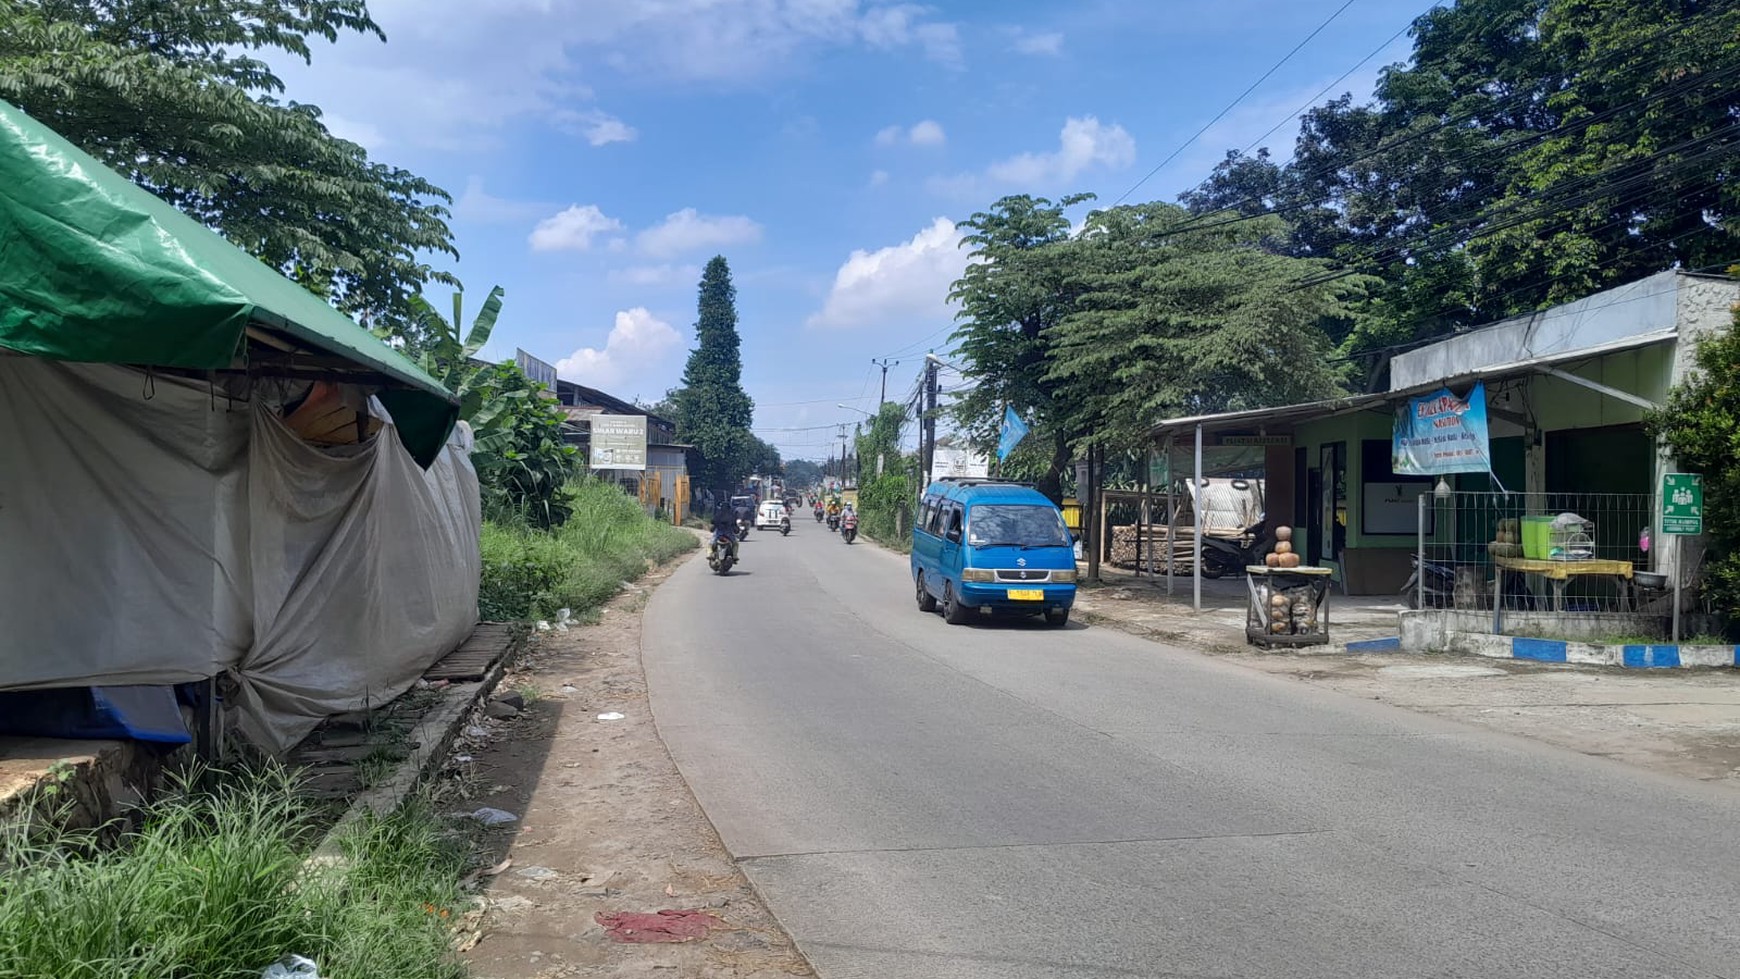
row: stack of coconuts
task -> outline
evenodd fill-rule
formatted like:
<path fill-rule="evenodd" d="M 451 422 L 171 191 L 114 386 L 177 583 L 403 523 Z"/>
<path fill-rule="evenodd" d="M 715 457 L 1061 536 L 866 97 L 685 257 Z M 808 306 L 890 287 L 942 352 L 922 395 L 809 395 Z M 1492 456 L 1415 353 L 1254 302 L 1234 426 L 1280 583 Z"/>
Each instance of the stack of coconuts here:
<path fill-rule="evenodd" d="M 1300 567 L 1301 563 L 1300 556 L 1294 551 L 1292 541 L 1292 528 L 1280 525 L 1275 531 L 1276 543 L 1272 552 L 1264 557 L 1264 561 L 1267 567 L 1284 569 Z"/>
<path fill-rule="evenodd" d="M 1515 518 L 1505 518 L 1498 522 L 1493 540 L 1488 545 L 1489 552 L 1493 557 L 1512 558 L 1523 555 L 1520 521 Z"/>

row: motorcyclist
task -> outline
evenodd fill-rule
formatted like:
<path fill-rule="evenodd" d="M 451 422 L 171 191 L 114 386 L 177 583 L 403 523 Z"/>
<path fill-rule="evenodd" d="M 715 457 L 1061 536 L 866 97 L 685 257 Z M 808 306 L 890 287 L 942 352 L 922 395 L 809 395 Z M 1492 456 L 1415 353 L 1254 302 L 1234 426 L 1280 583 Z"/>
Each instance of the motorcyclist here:
<path fill-rule="evenodd" d="M 753 526 L 755 516 L 752 501 L 746 500 L 738 504 L 733 513 L 734 519 L 740 522 L 740 526 L 746 530 L 749 526 Z"/>
<path fill-rule="evenodd" d="M 712 523 L 712 532 L 715 538 L 721 538 L 727 541 L 731 556 L 734 561 L 739 560 L 738 543 L 738 530 L 737 517 L 733 511 L 724 507 L 715 508 Z"/>

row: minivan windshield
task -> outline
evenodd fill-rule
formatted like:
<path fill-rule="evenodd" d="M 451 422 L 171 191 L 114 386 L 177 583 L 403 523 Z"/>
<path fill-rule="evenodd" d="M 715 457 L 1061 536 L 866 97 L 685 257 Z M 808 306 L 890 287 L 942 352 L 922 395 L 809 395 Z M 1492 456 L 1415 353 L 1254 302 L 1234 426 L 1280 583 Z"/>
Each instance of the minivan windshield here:
<path fill-rule="evenodd" d="M 968 542 L 973 546 L 1011 546 L 1034 547 L 1067 546 L 1072 542 L 1056 508 L 1040 505 L 982 504 L 972 507 L 969 513 Z"/>

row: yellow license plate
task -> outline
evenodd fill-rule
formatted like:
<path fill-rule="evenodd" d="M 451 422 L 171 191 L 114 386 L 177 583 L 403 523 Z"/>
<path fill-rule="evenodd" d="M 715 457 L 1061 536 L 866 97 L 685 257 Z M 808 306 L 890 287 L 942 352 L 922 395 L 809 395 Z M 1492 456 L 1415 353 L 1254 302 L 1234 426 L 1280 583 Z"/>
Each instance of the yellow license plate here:
<path fill-rule="evenodd" d="M 1007 599 L 1015 601 L 1044 601 L 1044 591 L 1040 589 L 1007 589 Z"/>

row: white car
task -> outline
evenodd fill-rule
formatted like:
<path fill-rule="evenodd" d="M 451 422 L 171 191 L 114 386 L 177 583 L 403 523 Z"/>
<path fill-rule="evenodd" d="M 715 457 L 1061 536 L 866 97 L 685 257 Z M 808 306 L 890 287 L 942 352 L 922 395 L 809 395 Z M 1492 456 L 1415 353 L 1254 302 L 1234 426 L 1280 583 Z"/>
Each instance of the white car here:
<path fill-rule="evenodd" d="M 756 514 L 755 523 L 756 529 L 778 529 L 781 525 L 783 520 L 788 519 L 789 515 L 783 503 L 775 500 L 769 500 L 761 504 Z"/>

